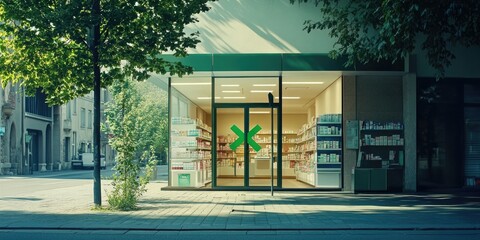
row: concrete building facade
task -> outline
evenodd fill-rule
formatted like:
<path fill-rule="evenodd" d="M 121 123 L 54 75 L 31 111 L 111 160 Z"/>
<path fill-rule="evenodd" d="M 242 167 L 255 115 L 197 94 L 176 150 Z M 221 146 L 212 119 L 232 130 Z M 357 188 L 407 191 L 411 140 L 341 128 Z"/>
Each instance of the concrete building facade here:
<path fill-rule="evenodd" d="M 55 171 L 71 168 L 71 159 L 79 159 L 79 154 L 86 152 L 93 152 L 93 93 L 74 99 L 61 106 L 47 106 L 45 99 L 45 95 L 38 90 L 34 96 L 26 96 L 19 84 L 13 85 L 9 84 L 1 91 L 2 111 L 2 116 L 0 130 L 1 141 L 0 156 L 0 175 L 18 175 L 31 174 L 35 171 Z M 108 145 L 108 139 L 102 134 L 102 143 L 101 154 L 105 155 L 109 165 L 113 164 L 113 152 Z M 102 90 L 102 114 L 108 94 L 107 90 Z"/>

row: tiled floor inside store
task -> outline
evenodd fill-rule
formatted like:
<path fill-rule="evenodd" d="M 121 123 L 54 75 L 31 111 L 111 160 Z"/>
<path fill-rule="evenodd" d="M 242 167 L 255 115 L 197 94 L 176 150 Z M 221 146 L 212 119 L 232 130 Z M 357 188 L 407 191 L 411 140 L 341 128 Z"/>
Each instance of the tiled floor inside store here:
<path fill-rule="evenodd" d="M 243 186 L 244 184 L 244 179 L 242 178 L 218 178 L 217 181 L 217 186 Z M 314 187 L 310 185 L 302 182 L 295 179 L 283 179 L 282 186 L 284 188 L 312 188 Z M 271 179 L 265 178 L 259 179 L 261 178 L 252 178 L 254 179 L 250 179 L 250 186 L 270 186 L 271 182 Z M 274 183 L 276 186 L 276 180 L 275 178 Z"/>

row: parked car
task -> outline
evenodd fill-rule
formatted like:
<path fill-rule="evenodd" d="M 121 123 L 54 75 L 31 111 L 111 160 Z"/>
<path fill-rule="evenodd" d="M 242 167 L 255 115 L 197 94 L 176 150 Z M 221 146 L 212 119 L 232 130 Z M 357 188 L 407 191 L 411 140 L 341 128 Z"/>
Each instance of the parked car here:
<path fill-rule="evenodd" d="M 72 160 L 72 168 L 74 169 L 78 169 L 78 168 L 82 169 L 89 168 L 94 168 L 94 160 L 93 153 L 83 153 L 79 155 L 80 159 Z M 103 155 L 101 155 L 101 161 L 100 163 L 101 169 L 106 169 L 106 163 L 105 156 Z"/>

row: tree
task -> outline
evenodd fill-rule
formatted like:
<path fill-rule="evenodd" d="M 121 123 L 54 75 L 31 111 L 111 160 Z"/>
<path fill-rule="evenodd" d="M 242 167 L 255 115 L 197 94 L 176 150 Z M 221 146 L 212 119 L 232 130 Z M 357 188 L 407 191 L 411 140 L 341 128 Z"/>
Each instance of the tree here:
<path fill-rule="evenodd" d="M 136 154 L 141 156 L 142 151 L 150 149 L 150 146 L 153 146 L 156 156 L 160 157 L 165 155 L 165 151 L 168 146 L 168 97 L 167 92 L 151 82 L 146 81 L 140 83 L 134 84 L 135 89 L 141 94 L 141 103 L 139 107 L 142 114 L 138 117 L 142 122 L 141 133 L 142 137 L 139 141 L 139 145 L 140 152 Z"/>
<path fill-rule="evenodd" d="M 164 118 L 165 114 L 161 114 L 161 108 L 152 107 L 157 104 L 151 104 L 152 99 L 145 98 L 136 83 L 130 80 L 126 79 L 123 81 L 117 81 L 113 83 L 109 90 L 112 95 L 112 101 L 107 104 L 106 113 L 106 122 L 105 129 L 110 136 L 109 142 L 112 147 L 117 152 L 112 183 L 113 187 L 113 191 L 107 195 L 110 207 L 114 209 L 125 210 L 131 210 L 136 208 L 136 204 L 140 196 L 144 193 L 146 185 L 149 181 L 157 162 L 154 142 L 159 130 L 159 124 L 162 117 Z M 145 169 L 143 172 L 141 167 L 145 165 Z"/>
<path fill-rule="evenodd" d="M 304 24 L 306 31 L 310 32 L 316 30 L 328 30 L 331 37 L 336 39 L 334 48 L 330 53 L 331 57 L 347 56 L 347 65 L 354 65 L 358 63 L 367 63 L 371 61 L 400 61 L 414 51 L 419 41 L 422 50 L 426 52 L 429 64 L 436 70 L 439 77 L 444 76 L 445 70 L 455 58 L 452 48 L 457 45 L 467 47 L 480 45 L 480 1 L 474 0 L 464 0 L 460 1 L 452 0 L 385 0 L 381 1 L 373 0 L 358 1 L 352 0 L 290 0 L 291 4 L 312 2 L 319 10 L 319 20 L 306 20 Z"/>
<path fill-rule="evenodd" d="M 179 57 L 185 56 L 188 48 L 193 48 L 199 42 L 197 33 L 184 33 L 185 26 L 197 21 L 194 15 L 208 10 L 205 0 L 69 0 L 47 1 L 17 0 L 0 0 L 0 79 L 4 86 L 9 82 L 21 82 L 26 91 L 31 94 L 38 88 L 45 93 L 49 104 L 60 104 L 94 90 L 94 205 L 101 205 L 100 172 L 100 87 L 110 86 L 114 81 L 130 76 L 136 80 L 146 80 L 151 72 L 167 73 L 181 75 L 191 72 L 190 68 L 178 62 L 168 62 L 161 57 L 161 53 L 170 52 Z"/>

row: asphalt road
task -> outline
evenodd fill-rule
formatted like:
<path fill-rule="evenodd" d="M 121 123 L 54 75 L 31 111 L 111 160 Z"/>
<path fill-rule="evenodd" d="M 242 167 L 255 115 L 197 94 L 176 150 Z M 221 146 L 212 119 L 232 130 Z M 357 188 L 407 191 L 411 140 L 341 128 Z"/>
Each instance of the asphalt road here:
<path fill-rule="evenodd" d="M 0 230 L 0 239 L 5 240 L 28 240 L 32 239 L 41 240 L 54 240 L 58 239 L 81 240 L 121 240 L 140 239 L 144 240 L 157 239 L 167 240 L 186 239 L 197 239 L 201 240 L 224 239 L 234 240 L 247 239 L 263 240 L 286 239 L 297 239 L 308 240 L 329 239 L 338 240 L 336 239 L 382 240 L 386 239 L 393 240 L 407 239 L 412 240 L 428 239 L 443 240 L 457 239 L 468 240 L 476 240 L 480 239 L 480 231 L 378 231 L 365 230 L 357 231 L 74 231 L 66 230 L 56 231 L 34 230 L 14 230 L 4 231 Z"/>
<path fill-rule="evenodd" d="M 4 176 L 0 178 L 0 197 L 12 197 L 26 193 L 32 193 L 70 187 L 91 184 L 93 184 L 93 170 L 65 170 L 65 171 L 41 173 L 35 173 L 34 175 L 16 176 Z M 112 172 L 111 170 L 102 170 L 101 174 L 102 178 L 111 176 Z"/>
<path fill-rule="evenodd" d="M 12 176 L 0 176 L 0 198 L 5 197 L 13 197 L 27 193 L 32 193 L 51 190 L 54 189 L 66 188 L 84 185 L 93 185 L 93 169 L 77 169 L 75 170 L 67 170 L 55 172 L 36 172 L 32 175 Z M 167 170 L 166 166 L 159 166 L 159 171 L 156 178 L 163 182 L 167 180 Z M 111 178 L 113 171 L 109 168 L 105 170 L 101 170 L 101 178 L 106 179 Z"/>

